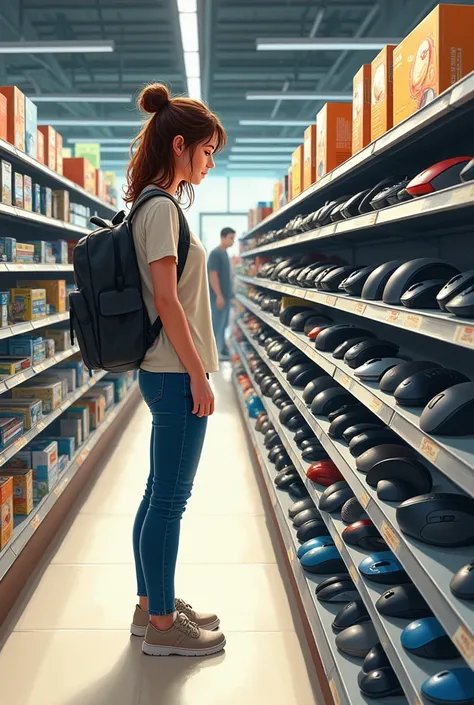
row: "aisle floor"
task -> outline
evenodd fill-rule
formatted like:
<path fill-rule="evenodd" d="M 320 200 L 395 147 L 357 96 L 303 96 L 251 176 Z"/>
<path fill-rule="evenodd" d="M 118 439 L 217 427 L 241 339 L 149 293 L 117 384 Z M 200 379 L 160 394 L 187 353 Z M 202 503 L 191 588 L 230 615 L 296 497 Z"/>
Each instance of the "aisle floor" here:
<path fill-rule="evenodd" d="M 293 597 L 270 515 L 261 498 L 227 368 L 213 379 L 217 411 L 211 420 L 194 491 L 183 522 L 177 579 L 177 594 L 198 608 L 217 610 L 227 637 L 226 652 L 207 659 L 174 657 L 154 658 L 142 655 L 139 640 L 130 636 L 128 630 L 135 602 L 135 584 L 130 529 L 148 471 L 149 413 L 142 403 L 125 431 L 113 446 L 101 472 L 89 489 L 19 608 L 0 654 L 0 688 L 3 703 L 12 705 L 240 705 L 247 702 L 262 705 L 322 705 L 323 701 L 296 607 L 290 604 Z"/>

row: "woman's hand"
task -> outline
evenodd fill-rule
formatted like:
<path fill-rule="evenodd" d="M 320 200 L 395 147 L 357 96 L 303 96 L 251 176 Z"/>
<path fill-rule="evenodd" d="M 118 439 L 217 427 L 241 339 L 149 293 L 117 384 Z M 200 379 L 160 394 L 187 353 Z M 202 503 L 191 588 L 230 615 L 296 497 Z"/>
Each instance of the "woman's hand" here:
<path fill-rule="evenodd" d="M 194 404 L 192 413 L 197 415 L 199 417 L 209 416 L 213 414 L 214 410 L 214 395 L 208 380 L 206 376 L 191 377 L 190 384 Z"/>

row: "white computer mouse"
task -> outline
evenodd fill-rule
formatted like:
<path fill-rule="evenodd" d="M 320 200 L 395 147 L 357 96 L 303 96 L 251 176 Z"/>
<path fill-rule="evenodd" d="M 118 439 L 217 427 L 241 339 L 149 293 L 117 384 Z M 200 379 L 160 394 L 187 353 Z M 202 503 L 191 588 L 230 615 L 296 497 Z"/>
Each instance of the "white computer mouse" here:
<path fill-rule="evenodd" d="M 401 362 L 401 358 L 397 357 L 386 357 L 384 358 L 373 358 L 360 366 L 354 371 L 355 376 L 364 381 L 374 381 L 378 382 L 386 371 L 395 366 Z"/>

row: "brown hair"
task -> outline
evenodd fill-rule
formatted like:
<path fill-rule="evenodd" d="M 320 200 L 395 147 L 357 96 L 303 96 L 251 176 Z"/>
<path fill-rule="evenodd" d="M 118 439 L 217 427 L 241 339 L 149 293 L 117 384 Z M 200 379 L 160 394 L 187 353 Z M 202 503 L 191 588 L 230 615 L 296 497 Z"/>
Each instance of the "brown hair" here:
<path fill-rule="evenodd" d="M 175 177 L 175 169 L 172 142 L 178 134 L 184 138 L 185 147 L 190 148 L 191 161 L 198 143 L 217 134 L 216 152 L 222 150 L 226 143 L 226 133 L 217 116 L 202 102 L 186 97 L 172 97 L 167 87 L 158 83 L 147 85 L 140 93 L 137 103 L 138 109 L 150 115 L 137 137 L 133 140 L 130 150 L 130 160 L 127 171 L 127 188 L 124 199 L 127 203 L 135 201 L 141 192 L 147 185 L 154 183 L 165 189 L 170 187 Z M 194 201 L 193 185 L 183 180 L 178 186 L 176 196 L 180 201 L 185 193 L 189 205 Z"/>

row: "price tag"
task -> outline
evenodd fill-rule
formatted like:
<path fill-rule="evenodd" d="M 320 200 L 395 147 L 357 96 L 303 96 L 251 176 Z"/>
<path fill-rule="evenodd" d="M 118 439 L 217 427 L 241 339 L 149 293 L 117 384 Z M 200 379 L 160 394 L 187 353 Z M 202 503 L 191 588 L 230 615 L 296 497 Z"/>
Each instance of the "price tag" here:
<path fill-rule="evenodd" d="M 359 583 L 360 578 L 358 573 L 354 565 L 349 566 L 349 573 L 355 585 Z"/>
<path fill-rule="evenodd" d="M 334 543 L 336 547 L 339 551 L 342 549 L 342 542 L 341 538 L 337 533 L 334 537 Z"/>
<path fill-rule="evenodd" d="M 288 547 L 287 552 L 288 558 L 291 564 L 294 560 L 294 552 L 292 546 Z"/>
<path fill-rule="evenodd" d="M 473 198 L 474 190 L 472 184 L 469 188 L 459 187 L 452 190 L 449 201 L 450 205 L 464 204 Z"/>
<path fill-rule="evenodd" d="M 359 501 L 361 505 L 364 509 L 366 509 L 370 501 L 370 497 L 368 493 L 364 490 L 363 490 L 360 495 L 359 497 Z"/>
<path fill-rule="evenodd" d="M 36 530 L 41 522 L 41 518 L 40 518 L 39 514 L 36 514 L 31 521 L 30 524 L 34 532 Z"/>
<path fill-rule="evenodd" d="M 38 433 L 41 433 L 44 429 L 46 425 L 44 421 L 40 421 L 37 425 L 37 429 Z"/>
<path fill-rule="evenodd" d="M 390 310 L 386 312 L 385 317 L 385 322 L 390 324 L 394 324 L 398 322 L 401 312 L 399 311 L 394 310 Z"/>
<path fill-rule="evenodd" d="M 369 214 L 366 218 L 367 223 L 371 225 L 375 224 L 377 217 L 377 212 L 372 212 L 374 213 Z"/>
<path fill-rule="evenodd" d="M 18 452 L 20 450 L 26 445 L 27 441 L 24 437 L 20 438 L 14 443 L 14 446 Z"/>
<path fill-rule="evenodd" d="M 54 494 L 58 499 L 62 492 L 62 490 L 60 486 L 59 486 L 57 486 L 54 490 Z"/>
<path fill-rule="evenodd" d="M 369 404 L 369 408 L 376 413 L 379 413 L 382 407 L 382 401 L 377 398 L 373 394 Z"/>
<path fill-rule="evenodd" d="M 354 312 L 359 315 L 363 315 L 365 312 L 366 308 L 366 304 L 361 302 L 357 302 Z"/>
<path fill-rule="evenodd" d="M 455 342 L 465 346 L 474 348 L 474 326 L 466 326 L 458 325 L 455 331 L 454 338 Z"/>
<path fill-rule="evenodd" d="M 328 682 L 335 705 L 340 705 L 340 700 L 334 680 L 334 679 L 330 678 Z"/>
<path fill-rule="evenodd" d="M 440 451 L 440 447 L 434 442 L 426 437 L 423 436 L 420 442 L 419 447 L 420 452 L 429 460 L 434 463 L 438 456 Z"/>
<path fill-rule="evenodd" d="M 473 637 L 464 626 L 460 626 L 456 631 L 453 637 L 453 641 L 459 651 L 471 668 L 473 667 L 474 661 L 474 639 Z"/>
<path fill-rule="evenodd" d="M 408 314 L 406 317 L 405 324 L 408 329 L 413 330 L 418 330 L 421 328 L 422 322 L 422 317 L 418 315 L 414 314 Z"/>
<path fill-rule="evenodd" d="M 337 297 L 329 295 L 328 294 L 325 298 L 325 304 L 328 306 L 335 306 L 337 299 Z"/>
<path fill-rule="evenodd" d="M 400 543 L 400 538 L 389 524 L 384 520 L 381 527 L 381 533 L 383 537 L 387 544 L 394 553 L 396 553 L 399 547 Z"/>
<path fill-rule="evenodd" d="M 26 377 L 24 372 L 21 373 L 16 375 L 15 374 L 14 382 L 15 380 L 15 384 L 20 384 L 25 381 Z"/>
<path fill-rule="evenodd" d="M 0 454 L 0 466 L 4 464 L 6 460 L 4 454 Z"/>
<path fill-rule="evenodd" d="M 339 382 L 344 388 L 349 389 L 352 380 L 351 379 L 348 375 L 344 374 L 342 374 L 338 379 Z"/>
<path fill-rule="evenodd" d="M 43 362 L 44 363 L 41 363 L 34 368 L 35 372 L 39 374 L 40 373 L 46 369 L 47 363 Z"/>

